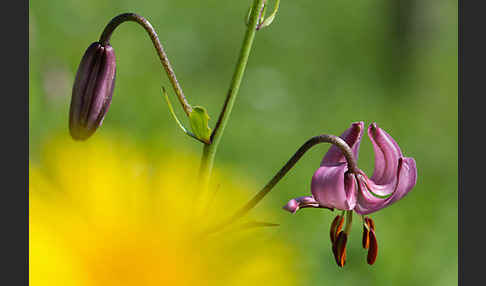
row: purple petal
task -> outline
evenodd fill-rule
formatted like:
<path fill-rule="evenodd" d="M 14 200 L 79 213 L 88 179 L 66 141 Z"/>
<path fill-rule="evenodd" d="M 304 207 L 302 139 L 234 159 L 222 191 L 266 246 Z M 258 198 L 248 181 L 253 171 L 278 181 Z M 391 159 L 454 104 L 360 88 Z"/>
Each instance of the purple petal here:
<path fill-rule="evenodd" d="M 384 185 L 377 184 L 371 179 L 367 178 L 365 174 L 358 175 L 359 192 L 355 210 L 357 213 L 365 215 L 377 211 L 386 207 L 405 196 L 416 184 L 417 172 L 415 160 L 412 158 L 400 158 L 398 164 L 398 170 L 396 178 L 392 183 Z M 373 195 L 370 191 L 378 195 L 382 196 L 391 195 L 386 198 L 379 198 Z"/>
<path fill-rule="evenodd" d="M 360 122 L 356 122 L 352 123 L 350 128 L 343 132 L 340 137 L 349 145 L 353 152 L 353 154 L 356 160 L 358 159 L 358 155 L 360 143 L 362 136 L 364 128 L 364 124 L 361 120 Z M 331 146 L 321 162 L 321 166 L 342 162 L 346 162 L 345 157 L 342 152 L 338 147 L 333 145 Z"/>
<path fill-rule="evenodd" d="M 416 163 L 414 158 L 407 157 L 405 158 L 401 158 L 399 165 L 399 170 L 398 183 L 395 191 L 393 195 L 389 199 L 388 205 L 403 198 L 416 184 L 417 178 L 417 174 Z"/>
<path fill-rule="evenodd" d="M 402 153 L 398 145 L 392 137 L 374 123 L 368 127 L 368 134 L 373 144 L 375 155 L 375 165 L 373 174 L 371 179 L 377 184 L 381 184 L 382 185 L 394 183 L 397 175 L 399 158 L 403 157 Z"/>
<path fill-rule="evenodd" d="M 344 162 L 340 163 L 335 163 L 334 165 L 328 164 L 319 168 L 313 175 L 311 185 L 311 191 L 314 198 L 318 201 L 320 205 L 330 208 L 336 208 L 342 210 L 350 210 L 355 207 L 357 198 L 356 185 L 355 177 L 351 173 L 347 173 L 347 163 Z"/>
<path fill-rule="evenodd" d="M 317 208 L 321 207 L 319 203 L 311 196 L 304 196 L 293 199 L 292 199 L 282 208 L 292 213 L 294 213 L 300 209 L 301 208 L 312 207 Z"/>

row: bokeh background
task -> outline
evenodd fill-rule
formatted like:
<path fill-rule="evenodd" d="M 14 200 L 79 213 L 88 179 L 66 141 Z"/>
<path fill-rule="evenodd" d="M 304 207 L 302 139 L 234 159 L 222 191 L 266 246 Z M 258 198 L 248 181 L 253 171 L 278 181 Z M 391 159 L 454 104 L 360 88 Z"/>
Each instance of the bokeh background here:
<path fill-rule="evenodd" d="M 304 141 L 323 132 L 338 135 L 354 121 L 376 122 L 396 139 L 405 155 L 416 159 L 418 170 L 418 185 L 401 201 L 373 215 L 380 247 L 377 262 L 371 267 L 365 263 L 366 254 L 361 248 L 361 226 L 355 222 L 348 244 L 347 264 L 340 270 L 333 261 L 328 234 L 329 226 L 335 214 L 321 210 L 305 210 L 293 216 L 279 209 L 291 198 L 310 193 L 310 180 L 328 146 L 323 145 L 313 148 L 258 207 L 276 213 L 272 218 L 282 225 L 272 231 L 298 252 L 293 273 L 310 279 L 298 279 L 302 285 L 330 285 L 343 283 L 365 285 L 455 285 L 457 281 L 457 196 L 458 135 L 457 102 L 458 22 L 457 1 L 447 0 L 288 1 L 281 0 L 279 13 L 271 26 L 258 32 L 237 101 L 217 154 L 216 164 L 248 180 L 258 188 L 248 191 L 248 198 L 268 181 Z M 86 48 L 99 37 L 106 23 L 117 14 L 130 11 L 146 17 L 157 31 L 190 104 L 206 106 L 211 117 L 210 124 L 214 125 L 230 82 L 245 30 L 244 20 L 251 0 L 227 1 L 165 0 L 159 1 L 49 0 L 29 2 L 29 158 L 32 163 L 42 165 L 45 159 L 42 150 L 49 147 L 50 138 L 67 135 L 69 105 L 72 85 L 77 66 Z M 117 78 L 112 104 L 99 133 L 111 134 L 117 140 L 134 142 L 141 153 L 163 155 L 165 149 L 176 146 L 181 152 L 198 153 L 203 149 L 199 143 L 182 134 L 171 117 L 161 94 L 161 87 L 170 85 L 146 33 L 136 23 L 124 23 L 115 32 L 111 41 L 117 57 Z M 373 169 L 373 155 L 371 143 L 366 137 L 361 146 L 359 166 L 370 174 Z M 177 113 L 183 118 L 183 114 L 172 96 Z"/>

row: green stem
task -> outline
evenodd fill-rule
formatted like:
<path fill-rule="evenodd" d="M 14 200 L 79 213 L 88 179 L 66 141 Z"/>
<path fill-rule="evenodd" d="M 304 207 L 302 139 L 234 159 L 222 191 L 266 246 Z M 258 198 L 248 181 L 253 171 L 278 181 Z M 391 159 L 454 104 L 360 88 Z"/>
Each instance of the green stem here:
<path fill-rule="evenodd" d="M 163 66 L 166 72 L 174 90 L 186 114 L 189 115 L 192 111 L 192 107 L 187 101 L 176 77 L 173 69 L 170 63 L 167 55 L 161 43 L 155 30 L 149 22 L 143 17 L 137 14 L 133 13 L 125 13 L 117 16 L 112 19 L 107 25 L 103 31 L 100 37 L 100 42 L 104 45 L 108 45 L 112 34 L 117 27 L 121 24 L 127 21 L 132 21 L 137 23 L 143 27 L 149 35 L 150 39 L 151 39 Z"/>
<path fill-rule="evenodd" d="M 201 192 L 204 194 L 208 188 L 217 149 L 219 145 L 222 135 L 227 124 L 237 95 L 241 84 L 255 36 L 259 18 L 259 13 L 263 7 L 264 0 L 255 0 L 253 4 L 251 16 L 243 42 L 239 57 L 230 87 L 223 107 L 211 137 L 211 144 L 205 144 L 201 161 L 199 177 L 202 188 Z"/>
<path fill-rule="evenodd" d="M 330 143 L 340 148 L 346 159 L 349 171 L 353 173 L 359 172 L 359 170 L 351 148 L 342 138 L 332 135 L 323 134 L 318 136 L 313 137 L 305 142 L 294 154 L 269 182 L 242 207 L 229 218 L 222 222 L 207 229 L 203 234 L 210 234 L 221 230 L 241 218 L 254 208 L 273 188 L 295 165 L 306 152 L 312 147 L 321 143 Z"/>

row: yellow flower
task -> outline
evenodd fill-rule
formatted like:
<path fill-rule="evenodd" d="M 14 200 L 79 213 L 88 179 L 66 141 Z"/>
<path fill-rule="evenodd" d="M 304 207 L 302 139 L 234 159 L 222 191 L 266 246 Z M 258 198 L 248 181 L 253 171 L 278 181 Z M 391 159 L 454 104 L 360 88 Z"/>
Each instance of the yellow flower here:
<path fill-rule="evenodd" d="M 125 141 L 97 136 L 86 142 L 79 143 L 67 138 L 58 138 L 46 143 L 39 164 L 31 164 L 29 170 L 29 253 L 29 270 L 31 285 L 89 285 L 296 285 L 296 277 L 292 274 L 294 251 L 283 241 L 272 235 L 273 229 L 243 229 L 236 226 L 227 231 L 207 236 L 200 236 L 200 230 L 227 217 L 253 194 L 255 189 L 247 180 L 237 179 L 229 172 L 219 170 L 214 177 L 215 185 L 205 208 L 198 215 L 195 211 L 199 201 L 197 185 L 198 156 L 187 153 L 166 152 L 156 156 L 145 153 Z M 271 220 L 271 213 L 260 210 L 260 214 L 267 220 Z"/>

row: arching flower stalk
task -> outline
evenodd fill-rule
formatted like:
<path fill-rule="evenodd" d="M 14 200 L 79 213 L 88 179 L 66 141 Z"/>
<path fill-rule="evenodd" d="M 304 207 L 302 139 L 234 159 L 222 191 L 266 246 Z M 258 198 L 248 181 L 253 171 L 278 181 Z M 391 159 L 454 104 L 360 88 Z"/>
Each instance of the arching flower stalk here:
<path fill-rule="evenodd" d="M 143 17 L 134 13 L 123 13 L 113 18 L 107 25 L 103 31 L 99 41 L 92 43 L 86 51 L 79 66 L 73 87 L 69 123 L 70 133 L 74 140 L 86 140 L 93 134 L 102 123 L 110 105 L 114 89 L 116 60 L 113 48 L 110 44 L 110 38 L 117 27 L 124 22 L 131 21 L 137 23 L 143 27 L 150 37 L 164 69 L 184 111 L 189 118 L 193 132 L 189 131 L 183 127 L 179 120 L 175 118 L 182 130 L 191 137 L 205 144 L 210 144 L 211 129 L 208 124 L 209 116 L 205 108 L 201 106 L 191 106 L 188 102 L 176 77 L 167 55 L 152 25 Z M 171 113 L 175 116 L 167 96 L 164 88 L 164 93 Z"/>
<path fill-rule="evenodd" d="M 373 123 L 368 127 L 368 135 L 372 142 L 375 153 L 375 168 L 371 179 L 359 168 L 351 168 L 340 148 L 332 146 L 323 158 L 320 166 L 312 177 L 311 188 L 312 196 L 301 197 L 290 200 L 283 208 L 289 212 L 294 213 L 301 208 L 316 207 L 343 210 L 342 214 L 336 216 L 331 226 L 330 235 L 333 253 L 339 267 L 344 266 L 346 259 L 346 244 L 351 226 L 353 211 L 362 216 L 363 222 L 363 247 L 368 250 L 367 262 L 371 265 L 376 261 L 378 248 L 375 231 L 375 222 L 370 218 L 364 216 L 382 209 L 401 199 L 415 186 L 417 174 L 415 159 L 408 157 L 404 157 L 398 145 L 390 135 Z M 340 136 L 351 148 L 354 158 L 358 159 L 358 153 L 364 127 L 364 122 L 356 122 Z M 344 218 L 346 218 L 346 224 L 343 230 Z"/>

